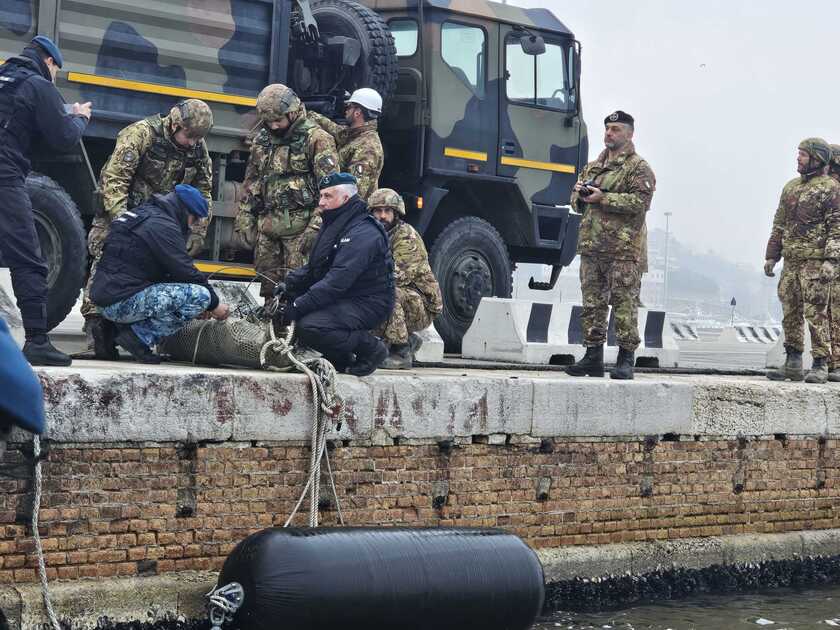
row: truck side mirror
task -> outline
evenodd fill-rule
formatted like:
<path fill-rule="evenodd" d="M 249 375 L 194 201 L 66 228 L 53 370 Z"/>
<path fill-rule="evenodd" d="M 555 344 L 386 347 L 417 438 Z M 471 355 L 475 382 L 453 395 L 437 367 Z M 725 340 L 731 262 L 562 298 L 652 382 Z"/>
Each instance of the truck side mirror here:
<path fill-rule="evenodd" d="M 536 56 L 544 54 L 546 51 L 545 43 L 543 37 L 531 34 L 527 34 L 521 37 L 520 41 L 523 52 L 527 55 Z"/>

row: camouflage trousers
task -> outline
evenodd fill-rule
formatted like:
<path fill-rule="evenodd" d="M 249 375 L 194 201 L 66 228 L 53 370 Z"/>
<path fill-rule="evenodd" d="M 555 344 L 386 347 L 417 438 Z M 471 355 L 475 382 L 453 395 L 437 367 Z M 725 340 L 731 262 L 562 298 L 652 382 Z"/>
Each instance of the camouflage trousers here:
<path fill-rule="evenodd" d="M 426 307 L 425 299 L 416 291 L 407 287 L 397 287 L 395 291 L 395 304 L 390 319 L 374 333 L 387 343 L 394 344 L 407 344 L 410 333 L 425 329 L 431 324 L 433 317 Z"/>
<path fill-rule="evenodd" d="M 284 280 L 289 271 L 300 268 L 307 262 L 309 254 L 316 238 L 321 221 L 320 217 L 315 215 L 303 232 L 293 236 L 281 237 L 272 237 L 262 232 L 258 233 L 254 256 L 254 263 L 256 271 L 264 275 L 269 279 L 261 278 L 261 287 L 260 294 L 265 297 L 272 295 L 275 284 Z"/>
<path fill-rule="evenodd" d="M 778 287 L 778 294 L 783 310 L 783 328 L 785 336 L 785 345 L 799 351 L 804 350 L 804 328 L 803 319 L 808 323 L 812 345 L 812 357 L 817 358 L 825 358 L 830 356 L 830 332 L 828 306 L 831 283 L 823 279 L 821 275 L 822 260 L 818 259 L 784 261 Z"/>
<path fill-rule="evenodd" d="M 87 240 L 91 263 L 91 267 L 87 282 L 84 288 L 83 295 L 83 300 L 81 308 L 81 314 L 86 318 L 97 315 L 97 308 L 90 300 L 89 296 L 94 274 L 101 256 L 105 240 L 110 230 L 110 219 L 100 216 L 96 216 L 93 221 L 88 236 Z"/>
<path fill-rule="evenodd" d="M 629 351 L 635 351 L 641 341 L 638 332 L 638 308 L 641 280 L 640 264 L 631 260 L 614 260 L 591 256 L 581 256 L 580 269 L 580 278 L 583 301 L 581 317 L 585 347 L 601 346 L 606 342 L 608 325 L 608 306 L 612 304 L 618 346 Z"/>
<path fill-rule="evenodd" d="M 840 368 L 840 278 L 836 278 L 831 284 L 829 300 L 829 307 L 830 347 L 831 351 L 830 356 L 829 367 L 832 369 Z"/>
<path fill-rule="evenodd" d="M 151 347 L 176 332 L 203 313 L 208 308 L 211 298 L 210 293 L 206 287 L 200 285 L 180 283 L 162 283 L 153 285 L 126 299 L 104 308 L 99 309 L 103 317 L 111 321 L 122 324 L 130 324 L 133 331 L 145 344 Z"/>

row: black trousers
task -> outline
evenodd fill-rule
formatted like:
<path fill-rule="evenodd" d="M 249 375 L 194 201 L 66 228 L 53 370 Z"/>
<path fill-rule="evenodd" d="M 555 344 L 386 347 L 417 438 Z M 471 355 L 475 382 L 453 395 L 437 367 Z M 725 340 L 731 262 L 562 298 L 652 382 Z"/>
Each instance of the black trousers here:
<path fill-rule="evenodd" d="M 300 318 L 297 324 L 297 335 L 304 344 L 320 352 L 338 367 L 345 367 L 349 362 L 349 355 L 365 356 L 370 354 L 375 350 L 378 340 L 370 331 L 388 319 L 393 308 L 393 299 L 389 300 L 377 298 L 361 298 L 340 300 L 327 308 L 310 313 Z"/>
<path fill-rule="evenodd" d="M 23 182 L 17 183 L 0 182 L 0 251 L 4 265 L 10 268 L 13 289 L 26 331 L 47 332 L 46 304 L 47 300 L 47 277 L 48 267 L 43 257 L 36 231 L 31 202 Z"/>

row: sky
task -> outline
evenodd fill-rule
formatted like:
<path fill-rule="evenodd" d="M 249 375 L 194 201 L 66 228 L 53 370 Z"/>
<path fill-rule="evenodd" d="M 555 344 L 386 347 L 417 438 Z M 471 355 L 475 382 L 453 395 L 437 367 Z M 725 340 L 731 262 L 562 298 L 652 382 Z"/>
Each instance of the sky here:
<path fill-rule="evenodd" d="M 671 211 L 670 230 L 675 237 L 699 253 L 714 252 L 735 262 L 761 267 L 772 220 L 783 184 L 797 175 L 795 159 L 799 141 L 814 135 L 840 145 L 840 78 L 835 70 L 838 54 L 832 44 L 840 35 L 840 1 L 793 2 L 789 0 L 706 0 L 697 3 L 678 0 L 508 0 L 511 5 L 548 8 L 573 31 L 583 47 L 581 92 L 584 117 L 590 130 L 590 159 L 603 148 L 603 118 L 616 109 L 626 110 L 636 118 L 635 142 L 638 153 L 650 163 L 657 177 L 657 188 L 648 218 L 649 228 L 665 227 L 664 211 Z"/>

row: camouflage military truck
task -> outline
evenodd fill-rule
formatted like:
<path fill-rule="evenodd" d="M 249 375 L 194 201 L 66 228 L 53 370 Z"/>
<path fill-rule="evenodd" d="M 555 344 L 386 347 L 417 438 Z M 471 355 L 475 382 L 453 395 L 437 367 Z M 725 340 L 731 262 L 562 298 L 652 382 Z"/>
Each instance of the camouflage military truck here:
<path fill-rule="evenodd" d="M 372 87 L 384 95 L 385 111 L 379 127 L 387 158 L 380 184 L 403 192 L 409 220 L 423 236 L 444 296 L 444 311 L 435 323 L 450 349 L 457 349 L 482 296 L 510 296 L 514 262 L 533 262 L 553 265 L 552 282 L 534 286 L 547 289 L 574 256 L 578 219 L 567 206 L 577 170 L 587 158 L 587 137 L 580 106 L 580 46 L 570 31 L 547 10 L 518 8 L 481 0 L 372 0 L 361 2 L 334 0 L 3 0 L 0 10 L 0 60 L 16 54 L 37 33 L 54 37 L 66 59 L 57 83 L 68 102 L 93 100 L 94 116 L 83 143 L 73 155 L 38 155 L 28 182 L 43 248 L 49 263 L 49 324 L 61 322 L 76 300 L 86 272 L 85 234 L 96 212 L 98 176 L 120 129 L 133 121 L 167 110 L 180 99 L 201 98 L 211 105 L 216 123 L 208 139 L 214 174 L 214 217 L 199 268 L 231 277 L 249 277 L 248 261 L 230 247 L 232 226 L 248 151 L 243 141 L 256 123 L 255 96 L 268 82 L 290 84 L 312 109 L 340 117 L 345 95 L 358 87 Z"/>

